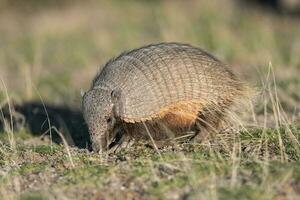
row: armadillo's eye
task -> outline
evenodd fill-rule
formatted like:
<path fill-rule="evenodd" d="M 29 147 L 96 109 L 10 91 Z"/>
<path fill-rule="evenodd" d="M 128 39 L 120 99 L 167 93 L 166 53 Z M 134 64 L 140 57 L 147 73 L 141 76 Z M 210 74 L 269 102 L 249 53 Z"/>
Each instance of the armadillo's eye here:
<path fill-rule="evenodd" d="M 112 122 L 112 118 L 110 117 L 109 116 L 106 120 L 107 123 L 111 123 Z"/>

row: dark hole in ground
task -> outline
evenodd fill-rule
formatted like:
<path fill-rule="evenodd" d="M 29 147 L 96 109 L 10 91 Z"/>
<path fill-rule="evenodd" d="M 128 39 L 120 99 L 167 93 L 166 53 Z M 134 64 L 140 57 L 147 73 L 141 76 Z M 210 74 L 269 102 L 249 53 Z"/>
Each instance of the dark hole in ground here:
<path fill-rule="evenodd" d="M 64 137 L 70 146 L 76 146 L 82 148 L 86 148 L 91 149 L 91 144 L 89 135 L 88 130 L 83 117 L 82 113 L 79 109 L 66 107 L 67 106 L 56 106 L 48 104 L 45 104 L 45 108 L 44 107 L 42 103 L 36 102 L 31 102 L 18 105 L 12 105 L 12 111 L 14 130 L 16 132 L 21 129 L 24 128 L 28 129 L 32 134 L 37 136 L 42 134 L 48 131 L 49 136 L 49 126 L 54 127 L 61 132 Z M 1 110 L 0 115 L 0 131 L 4 132 L 5 127 L 4 120 L 10 125 L 10 114 L 8 106 L 4 106 Z M 61 137 L 57 133 L 53 128 L 51 132 L 52 137 L 51 139 L 56 143 L 61 143 L 62 141 Z M 47 113 L 48 113 L 49 118 L 47 117 Z M 44 109 L 46 108 L 47 112 Z"/>

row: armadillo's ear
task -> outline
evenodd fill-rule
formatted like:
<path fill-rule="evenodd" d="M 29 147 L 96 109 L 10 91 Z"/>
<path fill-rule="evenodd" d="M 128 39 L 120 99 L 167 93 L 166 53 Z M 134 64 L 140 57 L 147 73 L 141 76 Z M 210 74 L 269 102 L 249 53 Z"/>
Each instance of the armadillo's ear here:
<path fill-rule="evenodd" d="M 111 93 L 111 98 L 113 105 L 113 111 L 114 115 L 119 116 L 121 115 L 122 111 L 122 94 L 120 90 L 113 90 Z"/>
<path fill-rule="evenodd" d="M 81 95 L 82 98 L 86 93 L 86 92 L 81 89 L 80 91 Z"/>

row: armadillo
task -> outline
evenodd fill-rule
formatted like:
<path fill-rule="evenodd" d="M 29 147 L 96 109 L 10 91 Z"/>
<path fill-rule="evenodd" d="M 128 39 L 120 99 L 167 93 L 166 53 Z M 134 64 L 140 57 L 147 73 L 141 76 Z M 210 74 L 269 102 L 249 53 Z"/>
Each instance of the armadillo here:
<path fill-rule="evenodd" d="M 191 138 L 200 134 L 205 130 L 216 130 L 224 117 L 226 112 L 245 92 L 244 84 L 234 75 L 230 68 L 208 53 L 200 49 L 187 44 L 171 43 L 160 43 L 146 46 L 123 53 L 107 62 L 93 81 L 90 90 L 83 95 L 82 107 L 84 117 L 88 127 L 92 142 L 92 146 L 95 151 L 105 151 L 116 145 L 119 146 L 129 138 L 142 139 L 154 141 L 162 141 L 172 138 L 185 136 L 188 132 Z"/>

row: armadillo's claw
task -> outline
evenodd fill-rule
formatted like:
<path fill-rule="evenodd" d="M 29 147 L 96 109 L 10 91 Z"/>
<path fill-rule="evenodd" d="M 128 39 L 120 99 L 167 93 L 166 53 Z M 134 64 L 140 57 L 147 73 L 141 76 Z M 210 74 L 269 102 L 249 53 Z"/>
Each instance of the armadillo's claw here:
<path fill-rule="evenodd" d="M 134 139 L 126 135 L 123 135 L 121 139 L 118 142 L 118 143 L 111 147 L 108 151 L 109 154 L 115 154 L 126 148 L 128 148 L 133 145 L 135 141 L 134 140 Z"/>

